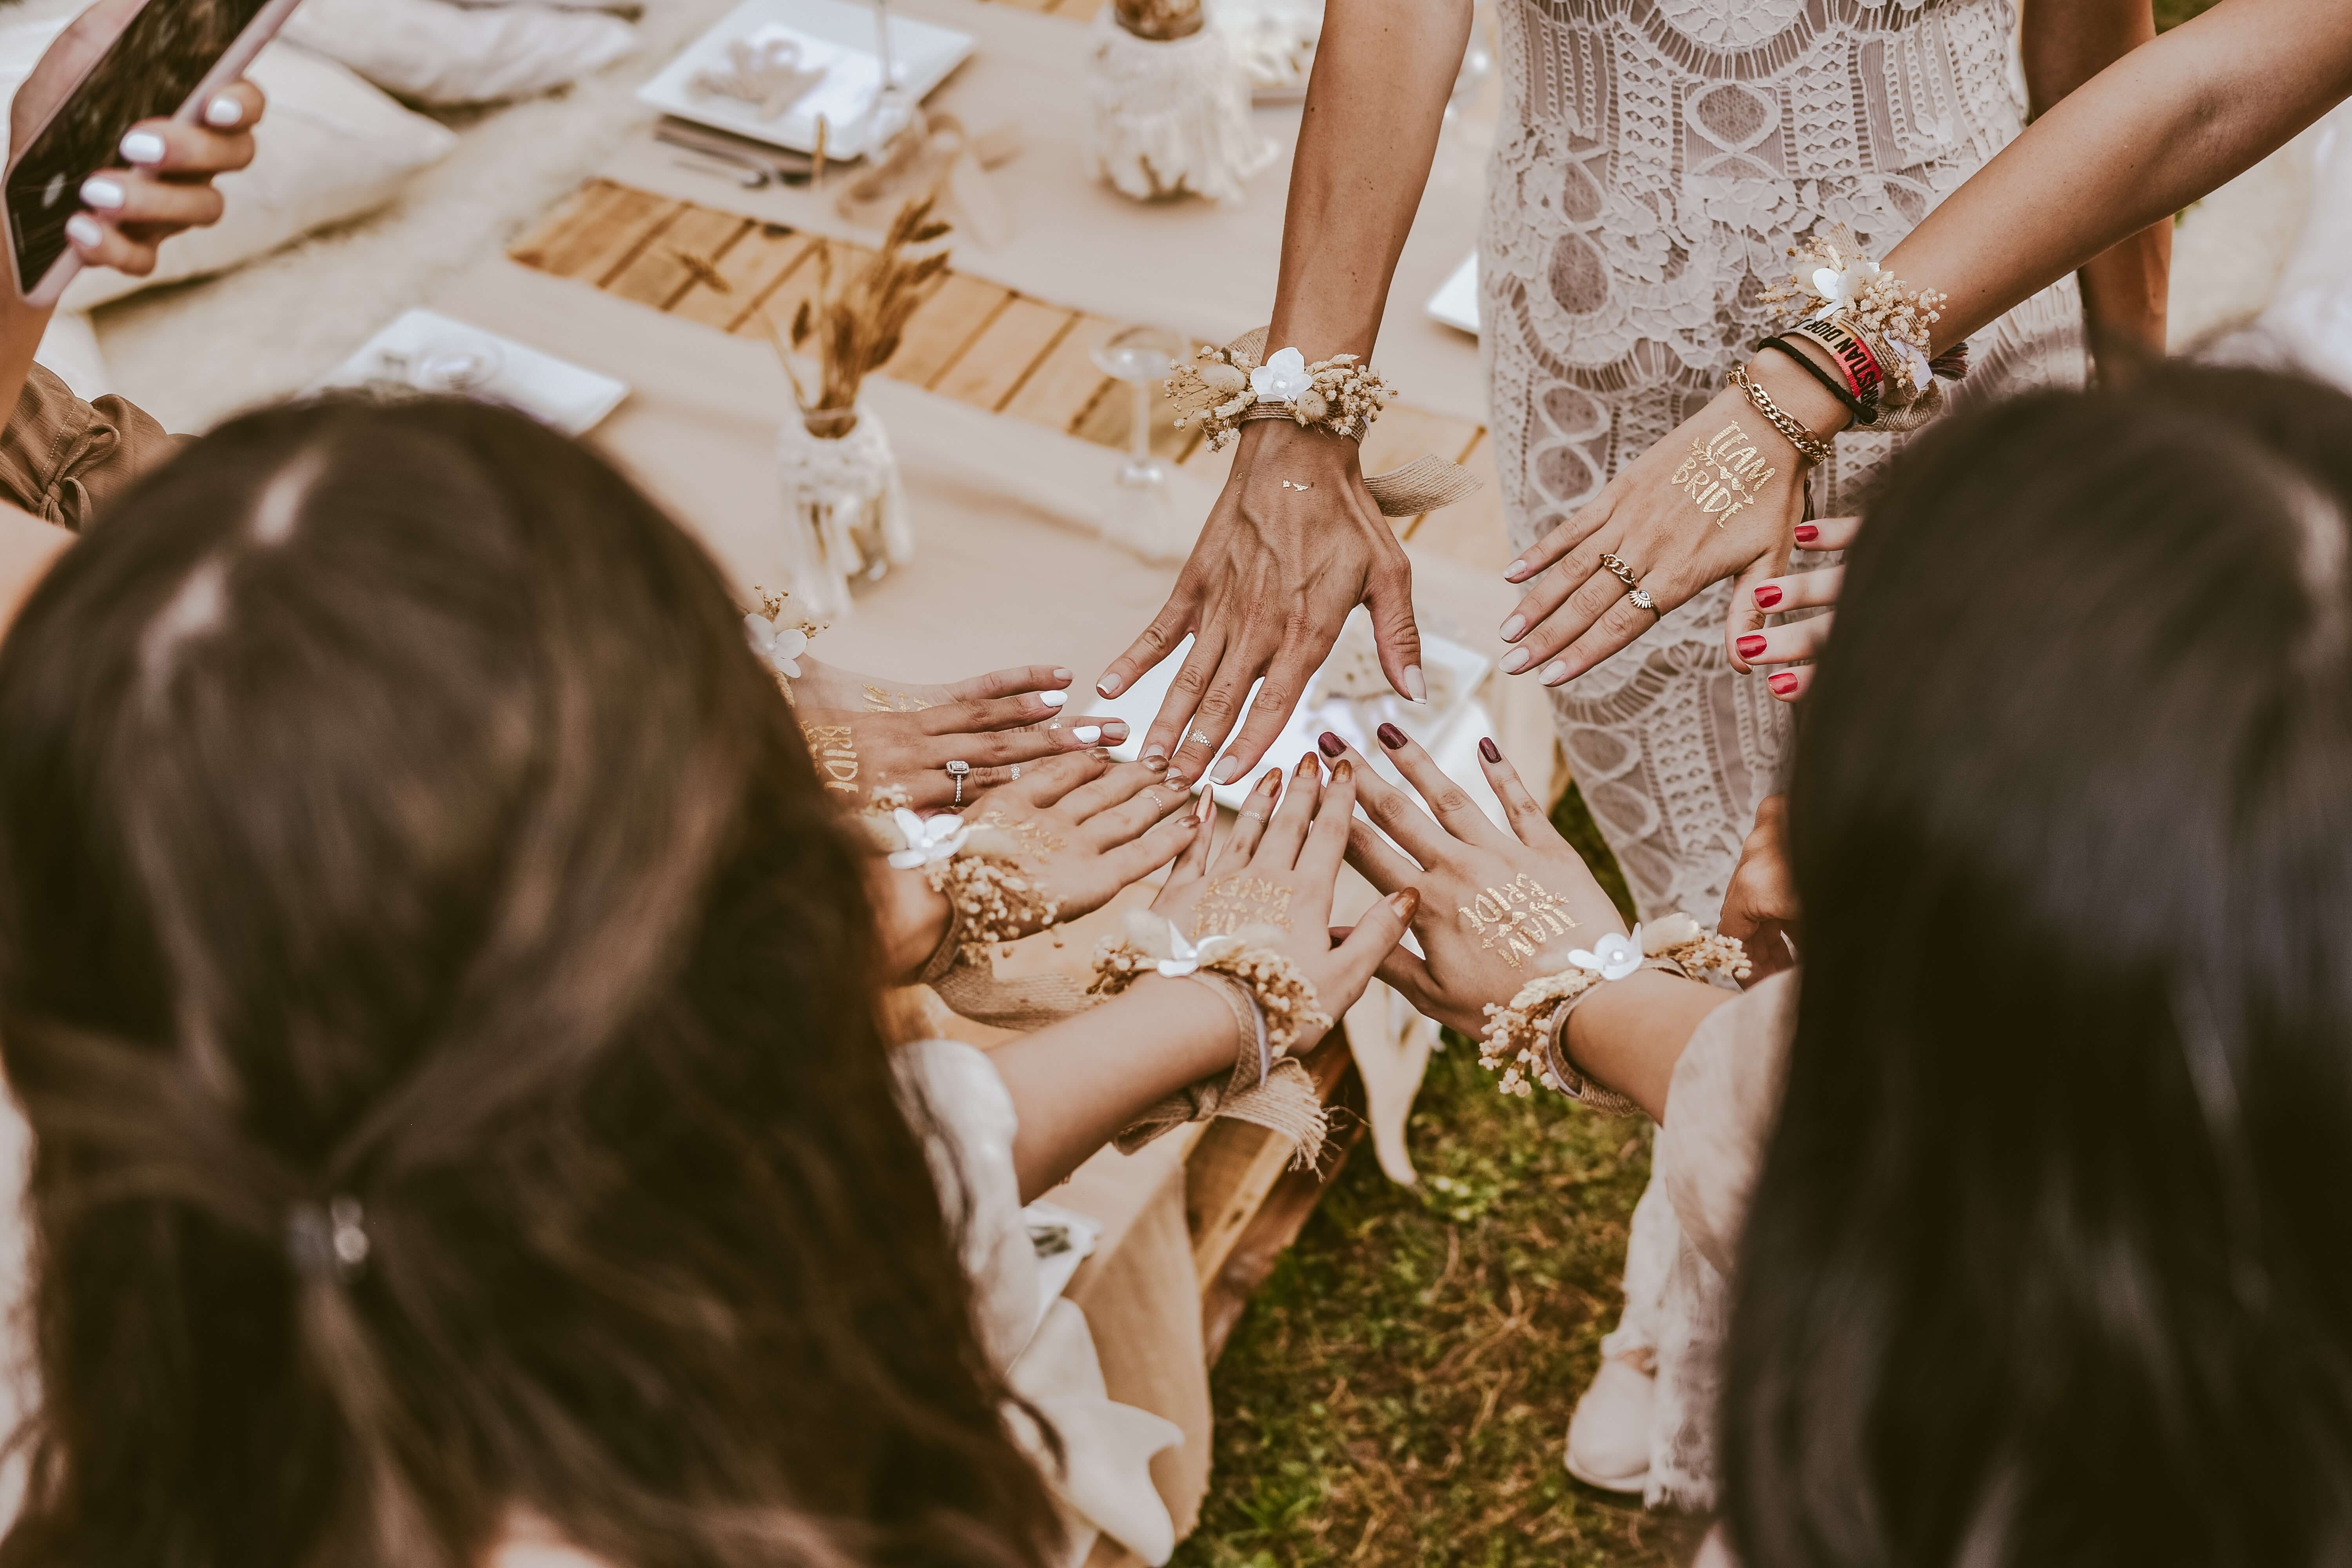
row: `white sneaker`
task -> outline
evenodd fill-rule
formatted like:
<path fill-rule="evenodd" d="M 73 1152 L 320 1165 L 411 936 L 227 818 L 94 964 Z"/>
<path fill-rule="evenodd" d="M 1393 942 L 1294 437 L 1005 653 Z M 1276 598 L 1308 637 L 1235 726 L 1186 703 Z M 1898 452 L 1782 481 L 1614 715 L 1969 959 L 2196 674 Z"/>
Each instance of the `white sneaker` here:
<path fill-rule="evenodd" d="M 1575 1479 L 1608 1491 L 1638 1494 L 1644 1490 L 1649 1467 L 1651 1421 L 1654 1398 L 1654 1377 L 1624 1358 L 1607 1358 L 1576 1407 L 1568 1430 L 1564 1467 Z"/>

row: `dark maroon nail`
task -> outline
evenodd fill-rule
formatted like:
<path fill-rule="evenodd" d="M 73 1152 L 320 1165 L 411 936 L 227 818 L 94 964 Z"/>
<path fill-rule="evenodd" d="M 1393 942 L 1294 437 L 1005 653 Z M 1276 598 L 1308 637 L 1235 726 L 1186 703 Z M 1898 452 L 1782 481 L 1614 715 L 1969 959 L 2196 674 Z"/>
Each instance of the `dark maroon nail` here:
<path fill-rule="evenodd" d="M 1384 722 L 1378 727 L 1377 735 L 1382 745 L 1391 750 L 1400 750 L 1406 742 L 1406 738 L 1402 731 L 1392 724 Z"/>
<path fill-rule="evenodd" d="M 1794 531 L 1794 539 L 1798 543 L 1810 545 L 1817 541 L 1819 531 L 1816 525 L 1808 523 L 1798 525 Z"/>
<path fill-rule="evenodd" d="M 1742 658 L 1752 658 L 1761 655 L 1766 646 L 1766 638 L 1760 635 L 1746 635 L 1736 639 L 1735 649 Z"/>
<path fill-rule="evenodd" d="M 1755 588 L 1754 595 L 1756 603 L 1760 608 L 1769 609 L 1780 603 L 1784 595 L 1780 587 L 1766 584 Z"/>
<path fill-rule="evenodd" d="M 1491 738 L 1482 738 L 1479 743 L 1478 750 L 1483 759 L 1489 764 L 1498 764 L 1503 760 L 1499 749 Z"/>
<path fill-rule="evenodd" d="M 1781 672 L 1769 677 L 1768 684 L 1778 696 L 1791 696 L 1796 690 L 1799 678 L 1792 672 Z"/>
<path fill-rule="evenodd" d="M 1336 758 L 1341 755 L 1347 747 L 1344 740 L 1334 732 L 1326 731 L 1318 737 L 1318 745 L 1326 755 Z"/>

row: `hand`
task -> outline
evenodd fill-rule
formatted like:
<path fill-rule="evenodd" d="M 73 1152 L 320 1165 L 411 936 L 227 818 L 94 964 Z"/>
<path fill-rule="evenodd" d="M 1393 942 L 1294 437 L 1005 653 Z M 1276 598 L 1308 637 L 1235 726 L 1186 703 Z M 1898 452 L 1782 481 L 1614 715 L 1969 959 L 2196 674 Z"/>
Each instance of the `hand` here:
<path fill-rule="evenodd" d="M 1171 784 L 1237 778 L 1270 747 L 1357 604 L 1369 605 L 1382 667 L 1395 690 L 1415 701 L 1423 700 L 1421 653 L 1412 606 L 1410 565 L 1393 531 L 1363 484 L 1355 442 L 1284 423 L 1260 422 L 1244 428 L 1231 474 L 1163 609 L 1129 648 L 1109 666 L 1098 689 L 1112 698 L 1167 657 L 1188 633 L 1195 639 L 1139 751 L 1144 763 L 1165 761 Z M 1210 768 L 1260 676 L 1265 679 L 1229 753 Z"/>
<path fill-rule="evenodd" d="M 1664 616 L 1717 581 L 1766 565 L 1767 574 L 1784 571 L 1804 504 L 1803 467 L 1794 447 L 1764 419 L 1737 387 L 1727 387 L 1702 410 L 1616 475 L 1601 494 L 1505 569 L 1507 581 L 1535 581 L 1500 628 L 1504 641 L 1519 644 L 1501 663 L 1507 674 L 1538 669 L 1543 684 L 1555 687 L 1586 672 L 1645 633 Z M 1844 412 L 1832 404 L 1830 417 L 1819 406 L 1829 395 L 1797 369 L 1767 353 L 1748 370 L 1783 408 L 1818 433 L 1838 429 Z M 1633 604 L 1626 584 L 1600 563 L 1603 552 L 1622 560 L 1656 605 L 1653 612 Z"/>
<path fill-rule="evenodd" d="M 1139 763 L 1119 764 L 1091 753 L 1052 758 L 1025 770 L 1022 779 L 982 795 L 961 816 L 978 841 L 985 834 L 992 852 L 1008 853 L 1055 902 L 1055 923 L 1069 921 L 1100 908 L 1119 891 L 1166 865 L 1189 845 L 1208 836 L 1188 794 L 1166 784 L 1161 771 Z"/>
<path fill-rule="evenodd" d="M 1205 831 L 1181 854 L 1151 908 L 1192 939 L 1257 925 L 1286 933 L 1278 947 L 1314 985 L 1318 1008 L 1336 1021 L 1360 998 L 1369 981 L 1402 936 L 1419 897 L 1408 889 L 1375 906 L 1337 942 L 1328 925 L 1338 874 L 1347 847 L 1357 780 L 1367 775 L 1347 762 L 1336 766 L 1328 789 L 1312 753 L 1300 761 L 1286 795 L 1280 769 L 1270 770 L 1246 801 L 1222 848 L 1213 848 Z"/>
<path fill-rule="evenodd" d="M 126 156 L 151 147 L 155 155 L 96 174 L 82 186 L 83 211 L 68 223 L 68 239 L 85 264 L 143 277 L 153 271 L 162 241 L 185 229 L 212 225 L 223 213 L 223 198 L 211 183 L 215 176 L 247 167 L 255 154 L 251 129 L 262 117 L 266 101 L 258 88 L 241 80 L 215 97 L 198 125 L 157 119 L 140 122 L 125 139 Z M 27 77 L 15 100 L 10 120 L 12 145 L 21 149 L 115 39 L 140 7 L 140 0 L 101 0 L 65 28 Z"/>
<path fill-rule="evenodd" d="M 1798 908 L 1792 874 L 1785 847 L 1787 797 L 1774 795 L 1760 803 L 1755 826 L 1748 835 L 1727 889 L 1718 927 L 1722 934 L 1738 939 L 1745 945 L 1752 968 L 1746 984 L 1751 985 L 1797 962 Z"/>
<path fill-rule="evenodd" d="M 1745 574 L 1735 590 L 1727 632 L 1734 665 L 1744 672 L 1752 664 L 1795 664 L 1799 667 L 1770 674 L 1766 686 L 1778 700 L 1792 703 L 1808 689 L 1813 674 L 1811 665 L 1828 640 L 1834 616 L 1829 612 L 1798 622 L 1765 628 L 1767 616 L 1834 604 L 1842 589 L 1843 565 L 1778 576 Z M 1827 552 L 1850 548 L 1861 526 L 1859 517 L 1846 517 L 1798 525 L 1795 541 L 1807 549 Z"/>
<path fill-rule="evenodd" d="M 887 788 L 903 789 L 913 810 L 953 809 L 959 791 L 945 766 L 950 760 L 969 763 L 961 798 L 968 805 L 982 793 L 1013 781 L 1012 768 L 1125 739 L 1128 728 L 1121 721 L 1063 717 L 1069 671 L 1026 666 L 943 687 L 910 689 L 942 697 L 937 704 L 905 710 L 877 711 L 860 707 L 832 708 L 811 705 L 807 685 L 795 681 L 799 717 L 821 780 L 847 805 L 861 805 Z M 819 688 L 835 695 L 862 677 Z"/>
<path fill-rule="evenodd" d="M 1361 765 L 1356 773 L 1360 798 L 1371 820 L 1350 825 L 1347 860 L 1384 893 L 1415 889 L 1422 896 L 1412 927 L 1425 958 L 1399 947 L 1377 972 L 1426 1015 L 1474 1037 L 1484 1032 L 1486 1004 L 1506 1004 L 1529 980 L 1567 968 L 1571 950 L 1591 949 L 1601 935 L 1626 931 L 1614 906 L 1491 741 L 1481 743 L 1482 772 L 1505 808 L 1510 829 L 1498 828 L 1419 744 L 1391 725 L 1381 727 L 1381 742 L 1429 810 Z M 1339 736 L 1327 733 L 1319 742 L 1327 754 L 1350 754 Z"/>
<path fill-rule="evenodd" d="M 1100 907 L 1123 888 L 1149 875 L 1204 833 L 1185 793 L 1165 787 L 1160 771 L 1136 763 L 1118 765 L 1096 753 L 1055 757 L 1025 771 L 1023 779 L 971 802 L 964 821 L 993 840 L 984 847 L 1016 861 L 1055 902 L 1055 923 L 1077 918 Z M 875 902 L 889 973 L 903 981 L 919 973 L 938 949 L 949 924 L 948 900 L 932 887 L 927 870 L 890 868 L 877 854 Z"/>

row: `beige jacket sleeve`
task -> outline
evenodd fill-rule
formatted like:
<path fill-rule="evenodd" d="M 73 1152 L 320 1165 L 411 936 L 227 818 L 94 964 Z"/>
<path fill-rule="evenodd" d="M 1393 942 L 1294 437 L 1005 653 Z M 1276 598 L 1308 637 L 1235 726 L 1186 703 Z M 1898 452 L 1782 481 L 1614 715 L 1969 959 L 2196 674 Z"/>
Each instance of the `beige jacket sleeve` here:
<path fill-rule="evenodd" d="M 1683 1231 L 1708 1263 L 1728 1279 L 1767 1139 L 1778 1117 L 1795 1021 L 1796 970 L 1766 980 L 1706 1016 L 1693 1034 L 1671 1080 L 1657 1146 L 1670 1200 Z"/>
<path fill-rule="evenodd" d="M 37 364 L 32 368 L 15 409 L 0 437 L 0 496 L 28 512 L 79 533 L 104 504 L 176 451 L 179 442 L 145 412 L 119 396 L 108 395 L 92 404 L 80 401 L 54 374 Z"/>

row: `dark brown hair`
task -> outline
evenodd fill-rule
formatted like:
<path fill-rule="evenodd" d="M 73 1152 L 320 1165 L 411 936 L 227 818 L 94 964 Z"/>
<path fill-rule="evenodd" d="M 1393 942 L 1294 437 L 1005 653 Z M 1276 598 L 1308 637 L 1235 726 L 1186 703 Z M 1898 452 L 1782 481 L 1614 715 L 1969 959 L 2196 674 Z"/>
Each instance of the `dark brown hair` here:
<path fill-rule="evenodd" d="M 2168 366 L 2126 390 L 2039 394 L 1951 417 L 1892 462 L 1850 561 L 1834 632 L 1807 703 L 1790 811 L 1806 963 L 1783 1105 L 1741 1241 L 1724 1408 L 1725 1519 L 1746 1568 L 2317 1568 L 2352 1562 L 2352 400 L 2330 387 L 2272 374 Z"/>
<path fill-rule="evenodd" d="M 236 420 L 130 492 L 38 586 L 0 650 L 0 1057 L 31 1121 L 39 1406 L 30 1422 L 31 1489 L 0 1564 L 216 1568 L 472 1563 L 519 1507 L 616 1564 L 1035 1563 L 1057 1547 L 1052 1503 L 1008 1435 L 952 1235 L 887 1058 L 864 857 L 828 807 L 787 706 L 744 645 L 739 611 L 704 552 L 606 463 L 518 416 L 466 405 L 297 405 Z"/>

